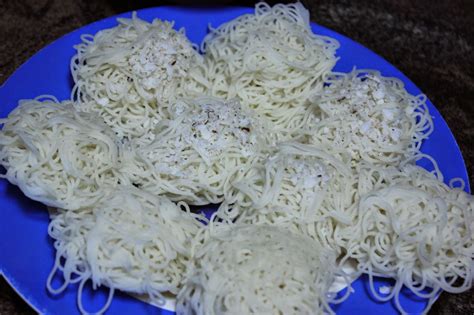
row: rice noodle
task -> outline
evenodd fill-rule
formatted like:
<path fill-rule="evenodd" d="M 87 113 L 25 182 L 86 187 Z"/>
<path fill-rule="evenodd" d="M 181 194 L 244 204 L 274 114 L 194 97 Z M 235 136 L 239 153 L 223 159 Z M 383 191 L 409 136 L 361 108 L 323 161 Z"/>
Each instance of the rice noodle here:
<path fill-rule="evenodd" d="M 295 232 L 302 233 L 316 240 L 321 244 L 340 254 L 340 248 L 333 236 L 335 228 L 339 225 L 351 225 L 355 217 L 353 204 L 356 190 L 356 182 L 350 168 L 346 164 L 349 157 L 333 152 L 329 155 L 324 148 L 304 145 L 297 143 L 286 143 L 278 145 L 279 150 L 264 163 L 256 164 L 253 169 L 249 170 L 246 176 L 238 181 L 234 181 L 234 185 L 241 195 L 235 198 L 233 205 L 228 199 L 219 209 L 218 215 L 228 221 L 252 224 L 265 224 L 283 226 Z"/>
<path fill-rule="evenodd" d="M 219 314 L 317 314 L 334 313 L 328 304 L 330 300 L 327 294 L 335 273 L 335 254 L 325 250 L 311 239 L 290 232 L 285 229 L 261 225 L 219 225 L 213 224 L 195 238 L 192 259 L 188 269 L 184 286 L 177 297 L 177 314 L 204 314 L 208 315 Z"/>
<path fill-rule="evenodd" d="M 169 120 L 164 120 L 156 126 L 156 140 L 148 146 L 137 150 L 137 165 L 142 165 L 143 175 L 136 182 L 140 187 L 151 192 L 165 195 L 176 201 L 182 200 L 195 205 L 202 205 L 221 202 L 231 187 L 228 182 L 230 175 L 241 170 L 263 155 L 271 140 L 269 135 L 265 133 L 265 127 L 257 121 L 252 111 L 242 108 L 237 100 L 225 102 L 216 98 L 203 97 L 191 100 L 185 100 L 176 104 Z"/>
<path fill-rule="evenodd" d="M 406 91 L 402 82 L 398 79 L 382 77 L 379 72 L 372 70 L 355 70 L 350 73 L 333 73 L 326 80 L 327 85 L 324 89 L 313 96 L 313 101 L 311 124 L 307 124 L 305 132 L 309 135 L 308 143 L 326 145 L 341 149 L 348 150 L 353 160 L 353 166 L 362 161 L 377 165 L 396 165 L 418 154 L 423 140 L 428 138 L 433 130 L 433 123 L 426 105 L 426 99 L 425 95 L 413 96 Z"/>
<path fill-rule="evenodd" d="M 164 303 L 163 292 L 177 294 L 190 252 L 189 239 L 195 236 L 204 218 L 190 213 L 189 207 L 184 203 L 176 205 L 164 197 L 157 197 L 132 187 L 124 187 L 115 191 L 94 207 L 75 210 L 51 209 L 51 222 L 49 226 L 49 234 L 55 241 L 56 259 L 49 278 L 47 288 L 52 294 L 58 294 L 65 290 L 69 284 L 80 282 L 79 296 L 86 281 L 91 280 L 94 288 L 104 285 L 110 288 L 112 292 L 116 290 L 146 295 L 155 303 L 160 305 Z M 64 283 L 58 288 L 53 287 L 52 280 L 58 270 L 63 273 Z M 81 310 L 83 310 L 82 302 L 79 298 Z"/>
<path fill-rule="evenodd" d="M 91 112 L 99 114 L 110 127 L 118 134 L 119 138 L 138 139 L 143 146 L 153 140 L 152 130 L 158 121 L 169 116 L 167 112 L 169 101 L 176 98 L 180 82 L 191 66 L 199 61 L 200 57 L 186 37 L 183 29 L 177 31 L 173 29 L 173 23 L 156 19 L 151 23 L 142 20 L 134 13 L 131 19 L 123 18 L 118 19 L 119 25 L 99 32 L 95 35 L 82 35 L 82 43 L 75 46 L 77 53 L 71 61 L 71 70 L 75 84 L 72 93 L 72 98 L 78 101 L 77 106 L 78 110 Z"/>
<path fill-rule="evenodd" d="M 269 120 L 282 139 L 288 137 L 288 133 L 301 127 L 304 122 L 305 105 L 314 91 L 322 88 L 323 76 L 330 71 L 336 62 L 335 51 L 338 47 L 338 42 L 331 38 L 313 34 L 310 27 L 308 11 L 299 3 L 285 5 L 280 3 L 272 7 L 263 2 L 256 4 L 254 14 L 243 15 L 216 28 L 211 28 L 209 33 L 202 42 L 202 49 L 205 53 L 203 66 L 190 70 L 192 80 L 187 81 L 187 89 L 202 93 L 208 93 L 214 96 L 226 99 L 237 98 L 244 105 L 256 111 L 264 119 Z"/>
<path fill-rule="evenodd" d="M 30 198 L 41 202 L 49 206 L 71 209 L 93 205 L 104 196 L 103 186 L 117 186 L 120 177 L 118 169 L 121 152 L 120 146 L 113 132 L 100 120 L 89 114 L 76 112 L 70 102 L 59 103 L 53 96 L 41 96 L 33 100 L 21 101 L 18 107 L 10 113 L 7 119 L 2 119 L 3 127 L 0 133 L 0 162 L 6 170 L 6 174 L 0 176 L 17 185 Z"/>
<path fill-rule="evenodd" d="M 345 258 L 356 259 L 358 271 L 369 274 L 371 291 L 378 301 L 386 301 L 393 298 L 399 311 L 405 313 L 399 299 L 400 291 L 403 285 L 410 289 L 415 295 L 429 300 L 426 313 L 441 289 L 453 293 L 463 292 L 471 288 L 474 275 L 472 260 L 474 256 L 474 201 L 472 196 L 457 188 L 451 188 L 440 181 L 431 173 L 417 166 L 407 165 L 401 168 L 383 168 L 365 165 L 360 171 L 359 188 L 360 199 L 357 206 L 357 223 L 341 232 L 345 235 L 347 243 L 346 247 L 347 253 Z M 394 278 L 397 282 L 389 295 L 381 296 L 373 286 L 373 276 Z"/>

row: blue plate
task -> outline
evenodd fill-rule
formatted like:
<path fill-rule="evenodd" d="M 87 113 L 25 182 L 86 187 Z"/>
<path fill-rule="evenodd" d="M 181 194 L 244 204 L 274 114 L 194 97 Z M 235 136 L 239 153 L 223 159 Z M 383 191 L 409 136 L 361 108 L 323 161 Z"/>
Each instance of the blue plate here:
<path fill-rule="evenodd" d="M 76 302 L 77 285 L 71 285 L 61 296 L 53 296 L 48 293 L 45 286 L 46 280 L 53 264 L 54 252 L 51 239 L 47 236 L 48 215 L 45 206 L 26 198 L 19 189 L 4 180 L 0 180 L 0 207 L 2 211 L 2 218 L 0 224 L 0 269 L 6 279 L 18 293 L 37 311 L 44 314 L 69 314 L 78 313 Z M 116 17 L 131 17 L 130 12 L 93 23 L 64 36 L 41 50 L 18 69 L 5 83 L 0 89 L 0 117 L 5 117 L 15 107 L 20 99 L 33 98 L 42 94 L 51 94 L 61 99 L 69 99 L 72 83 L 69 68 L 70 59 L 76 53 L 72 46 L 79 43 L 81 34 L 93 34 L 102 29 L 116 26 Z M 176 28 L 185 27 L 189 39 L 198 44 L 207 32 L 208 23 L 216 26 L 240 15 L 253 12 L 251 8 L 224 8 L 206 9 L 170 7 L 161 7 L 138 11 L 138 17 L 150 21 L 154 18 L 176 21 Z M 351 71 L 353 67 L 377 69 L 385 76 L 392 76 L 401 79 L 409 92 L 416 95 L 422 93 L 411 81 L 387 61 L 361 45 L 329 29 L 313 24 L 312 28 L 315 33 L 329 36 L 338 40 L 342 47 L 337 51 L 340 58 L 334 70 L 346 72 Z M 424 143 L 422 151 L 432 156 L 437 160 L 446 180 L 456 177 L 462 178 L 467 184 L 466 190 L 469 190 L 467 173 L 462 156 L 454 138 L 447 125 L 435 107 L 428 100 L 428 107 L 434 119 L 435 129 L 429 140 Z M 397 314 L 396 310 L 391 302 L 379 303 L 372 299 L 367 288 L 367 279 L 362 277 L 353 283 L 355 291 L 346 302 L 334 307 L 338 314 Z M 107 313 L 112 314 L 172 314 L 172 312 L 161 310 L 121 293 L 117 293 Z M 401 298 L 403 307 L 412 314 L 420 313 L 427 303 L 406 292 Z M 98 310 L 105 299 L 108 290 L 104 289 L 94 293 L 86 294 L 85 299 L 86 310 Z M 376 285 L 383 285 L 383 280 L 377 280 Z"/>

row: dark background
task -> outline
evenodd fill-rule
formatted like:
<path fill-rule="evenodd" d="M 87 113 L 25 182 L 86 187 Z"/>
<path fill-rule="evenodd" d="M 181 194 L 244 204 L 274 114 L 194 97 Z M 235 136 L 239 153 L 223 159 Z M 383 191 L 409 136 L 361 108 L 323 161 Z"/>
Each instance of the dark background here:
<path fill-rule="evenodd" d="M 474 152 L 473 148 L 474 118 L 474 0 L 399 0 L 319 1 L 302 1 L 310 11 L 312 21 L 330 28 L 359 42 L 382 56 L 406 74 L 429 98 L 437 107 L 454 133 L 463 154 L 470 176 L 471 187 L 474 187 Z M 132 1 L 110 0 L 89 1 L 85 0 L 30 0 L 16 1 L 0 0 L 0 85 L 4 82 L 19 66 L 41 48 L 61 36 L 77 28 L 92 22 L 115 14 L 140 8 L 173 4 L 172 1 Z M 456 296 L 444 292 L 428 314 L 474 314 L 474 290 Z M 0 314 L 28 314 L 35 313 L 14 292 L 4 280 L 0 277 Z M 225 0 L 219 4 L 254 6 L 253 2 Z M 193 3 L 189 0 L 181 0 L 173 3 Z M 205 1 L 200 3 L 213 3 Z"/>

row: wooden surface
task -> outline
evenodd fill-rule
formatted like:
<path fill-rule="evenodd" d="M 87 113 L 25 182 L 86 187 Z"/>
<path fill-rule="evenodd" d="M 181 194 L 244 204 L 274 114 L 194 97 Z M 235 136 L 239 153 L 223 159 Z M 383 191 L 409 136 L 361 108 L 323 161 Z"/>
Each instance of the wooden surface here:
<path fill-rule="evenodd" d="M 368 0 L 350 1 L 302 1 L 311 12 L 311 19 L 359 42 L 382 56 L 406 74 L 429 98 L 436 106 L 447 122 L 454 134 L 462 151 L 470 177 L 471 188 L 473 187 L 474 165 L 473 135 L 474 129 L 474 0 L 446 0 L 436 1 L 424 0 L 372 1 Z M 41 48 L 61 36 L 79 27 L 111 15 L 140 8 L 170 4 L 170 2 L 148 1 L 136 1 L 104 0 L 99 1 L 75 0 L 30 0 L 16 1 L 0 0 L 0 83 L 6 80 L 14 70 Z M 429 314 L 474 314 L 474 290 L 456 295 L 443 293 Z M 30 314 L 34 312 L 15 293 L 4 280 L 0 278 L 0 314 Z M 227 0 L 220 3 L 234 5 L 252 5 L 252 2 L 240 2 Z M 192 1 L 182 0 L 179 3 L 188 3 Z M 2 255 L 15 253 L 1 253 Z"/>

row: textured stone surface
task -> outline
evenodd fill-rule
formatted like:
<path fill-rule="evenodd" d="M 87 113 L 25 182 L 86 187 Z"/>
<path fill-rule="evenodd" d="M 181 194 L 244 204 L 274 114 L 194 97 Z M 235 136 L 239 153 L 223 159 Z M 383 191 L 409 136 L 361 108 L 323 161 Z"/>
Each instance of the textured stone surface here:
<path fill-rule="evenodd" d="M 415 83 L 431 100 L 442 114 L 453 132 L 461 148 L 470 176 L 471 188 L 474 180 L 474 152 L 473 148 L 474 118 L 474 0 L 442 0 L 434 2 L 427 0 L 403 0 L 315 1 L 304 1 L 311 12 L 312 20 L 347 36 L 359 42 L 382 56 L 411 78 Z M 14 70 L 41 48 L 66 33 L 96 20 L 118 13 L 144 7 L 156 6 L 168 3 L 156 1 L 140 1 L 139 6 L 132 1 L 108 0 L 93 1 L 81 0 L 24 0 L 16 1 L 0 0 L 0 84 L 10 76 Z M 473 290 L 457 295 L 443 293 L 430 312 L 437 315 L 466 314 L 474 314 Z M 30 314 L 34 312 L 14 292 L 3 279 L 0 279 L 0 314 Z M 251 1 L 241 2 L 227 0 L 222 2 L 240 5 L 251 5 Z M 179 3 L 189 3 L 193 1 L 180 0 Z"/>

